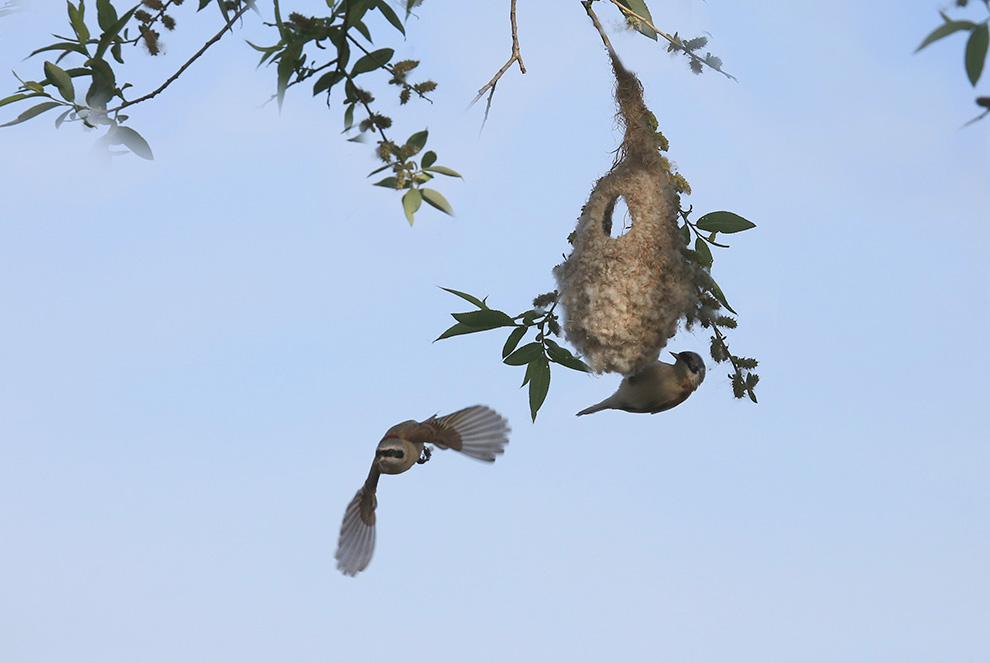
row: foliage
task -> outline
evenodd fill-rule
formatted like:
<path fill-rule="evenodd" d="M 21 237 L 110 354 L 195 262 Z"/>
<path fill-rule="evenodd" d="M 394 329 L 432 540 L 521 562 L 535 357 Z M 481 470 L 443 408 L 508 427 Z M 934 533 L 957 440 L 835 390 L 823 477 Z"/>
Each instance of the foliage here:
<path fill-rule="evenodd" d="M 645 0 L 611 0 L 620 10 L 626 19 L 628 25 L 645 36 L 655 41 L 661 36 L 668 41 L 667 53 L 680 53 L 689 59 L 689 68 L 696 74 L 701 74 L 706 67 L 718 72 L 735 81 L 735 77 L 722 70 L 722 60 L 708 51 L 704 56 L 698 55 L 697 51 L 708 44 L 708 38 L 704 36 L 683 40 L 676 31 L 673 35 L 666 33 L 655 26 Z"/>
<path fill-rule="evenodd" d="M 558 317 L 554 312 L 559 294 L 555 291 L 535 297 L 532 308 L 513 317 L 502 311 L 490 308 L 485 301 L 469 294 L 448 288 L 443 289 L 473 304 L 477 310 L 451 314 L 456 322 L 435 340 L 500 328 L 511 328 L 502 350 L 502 363 L 513 366 L 527 366 L 521 387 L 529 384 L 529 403 L 533 421 L 548 394 L 551 374 L 550 364 L 555 363 L 570 369 L 585 372 L 590 370 L 587 365 L 553 340 L 550 336 L 561 336 L 561 329 Z M 520 347 L 519 344 L 530 331 L 535 332 L 534 340 Z"/>
<path fill-rule="evenodd" d="M 283 16 L 281 0 L 270 0 L 274 21 L 261 24 L 272 31 L 268 46 L 247 42 L 262 55 L 258 64 L 275 68 L 275 100 L 280 110 L 290 89 L 305 82 L 312 83 L 312 94 L 343 113 L 343 132 L 352 142 L 375 136 L 375 154 L 385 164 L 368 174 L 387 174 L 373 185 L 402 192 L 402 211 L 411 225 L 423 202 L 449 215 L 454 210 L 441 192 L 426 186 L 439 175 L 460 178 L 458 171 L 438 164 L 437 152 L 425 149 L 430 134 L 423 128 L 400 143 L 392 139 L 393 119 L 379 111 L 369 82 L 386 75 L 385 87 L 394 86 L 401 107 L 415 98 L 427 100 L 437 84 L 430 80 L 411 80 L 420 63 L 414 60 L 397 60 L 388 39 L 406 34 L 406 21 L 423 0 L 404 0 L 405 16 L 400 18 L 387 0 L 325 0 L 329 12 L 317 17 L 291 11 Z M 56 128 L 69 121 L 104 130 L 96 143 L 108 155 L 131 153 L 145 159 L 153 159 L 152 147 L 133 127 L 123 111 L 158 96 L 225 35 L 232 34 L 250 8 L 260 15 L 256 0 L 198 0 L 196 15 L 212 5 L 222 18 L 218 32 L 157 88 L 137 97 L 131 96 L 125 63 L 137 45 L 153 57 L 162 54 L 162 32 L 176 29 L 175 11 L 184 0 L 145 0 L 123 11 L 110 0 L 92 0 L 88 13 L 86 0 L 66 0 L 68 36 L 54 35 L 57 41 L 34 50 L 29 56 L 47 55 L 34 79 L 17 77 L 21 87 L 0 100 L 0 107 L 26 102 L 32 104 L 1 126 L 14 126 L 57 109 Z M 490 308 L 486 301 L 460 291 L 447 290 L 475 306 L 475 310 L 452 314 L 456 322 L 437 339 L 500 328 L 510 329 L 501 353 L 504 364 L 526 367 L 522 386 L 529 385 L 530 410 L 534 420 L 549 391 L 551 363 L 582 372 L 590 370 L 580 359 L 551 338 L 560 336 L 556 291 L 536 297 L 533 307 L 515 316 Z M 731 78 L 716 55 L 699 53 L 708 43 L 706 36 L 683 40 L 676 31 L 671 35 L 657 28 L 645 0 L 580 0 L 607 44 L 608 40 L 590 6 L 599 1 L 615 6 L 630 28 L 655 41 L 664 37 L 668 52 L 684 54 L 695 74 L 710 68 Z M 719 286 L 711 279 L 699 294 L 709 315 L 698 319 L 713 330 L 712 355 L 717 361 L 731 361 L 733 388 L 738 398 L 747 393 L 754 402 L 755 361 L 730 354 L 722 330 L 735 327 L 735 319 L 716 313 L 722 306 L 732 312 Z M 736 233 L 754 225 L 728 212 L 711 213 L 692 223 L 683 211 L 685 241 L 696 235 L 693 249 L 686 250 L 686 257 L 709 271 L 717 233 Z M 515 25 L 515 0 L 511 0 L 513 56 L 482 91 L 490 90 L 489 103 L 499 77 L 517 60 L 524 74 Z M 0 17 L 17 9 L 17 0 L 0 3 Z M 679 191 L 690 191 L 682 179 L 675 182 Z"/>
<path fill-rule="evenodd" d="M 276 99 L 280 109 L 289 88 L 314 77 L 313 94 L 324 96 L 329 107 L 334 89 L 343 89 L 342 103 L 344 132 L 354 134 L 349 140 L 359 140 L 367 133 L 378 134 L 376 154 L 386 164 L 369 175 L 391 170 L 391 176 L 374 183 L 378 186 L 404 191 L 401 205 L 410 224 L 423 201 L 450 215 L 453 208 L 439 191 L 423 186 L 437 176 L 462 177 L 455 170 L 438 164 L 436 151 L 426 151 L 418 161 L 413 159 L 423 151 L 428 137 L 427 130 L 418 131 L 400 144 L 388 137 L 392 119 L 374 109 L 375 97 L 362 82 L 377 70 L 389 74 L 387 84 L 397 87 L 400 104 L 405 104 L 414 96 L 425 99 L 437 84 L 428 80 L 412 82 L 410 76 L 420 63 L 412 60 L 393 61 L 395 51 L 391 48 L 373 48 L 382 37 L 372 34 L 367 17 L 376 12 L 399 34 L 405 35 L 405 26 L 386 0 L 328 0 L 329 15 L 312 17 L 293 12 L 283 21 L 279 0 L 272 0 L 275 22 L 265 25 L 278 31 L 278 40 L 270 46 L 250 45 L 262 54 L 260 64 L 276 65 Z M 255 2 L 251 0 L 199 0 L 197 13 L 214 4 L 224 18 L 221 30 L 157 89 L 136 99 L 126 96 L 131 84 L 120 81 L 129 50 L 140 43 L 151 56 L 162 54 L 160 27 L 172 31 L 177 23 L 172 13 L 184 0 L 145 0 L 120 15 L 111 0 L 96 0 L 96 26 L 91 11 L 87 14 L 86 0 L 67 1 L 67 20 L 72 36 L 55 36 L 58 41 L 35 50 L 30 54 L 53 53 L 55 59 L 43 61 L 41 80 L 18 79 L 21 88 L 0 101 L 0 106 L 33 100 L 38 101 L 1 126 L 13 126 L 55 109 L 63 109 L 55 123 L 58 128 L 65 122 L 80 122 L 90 128 L 107 127 L 97 144 L 113 155 L 112 146 L 121 146 L 144 159 L 153 159 L 152 148 L 136 130 L 123 124 L 130 118 L 121 111 L 159 95 L 211 46 L 222 38 Z M 418 2 L 407 3 L 406 18 Z"/>
<path fill-rule="evenodd" d="M 736 315 L 718 284 L 711 277 L 710 272 L 714 258 L 710 247 L 729 248 L 716 240 L 718 233 L 728 234 L 741 232 L 756 227 L 753 223 L 734 213 L 726 211 L 711 212 L 700 217 L 696 223 L 692 223 L 689 218 L 690 210 L 679 212 L 685 224 L 680 228 L 686 245 L 690 247 L 692 232 L 695 237 L 694 249 L 684 249 L 685 256 L 703 269 L 703 274 L 707 277 L 699 288 L 698 296 L 702 304 L 699 320 L 703 327 L 711 329 L 713 334 L 711 338 L 710 355 L 718 363 L 729 361 L 733 371 L 729 374 L 735 398 L 747 396 L 756 404 L 755 387 L 760 377 L 753 371 L 759 363 L 755 359 L 733 355 L 729 350 L 724 330 L 737 328 L 736 319 L 719 313 L 721 306 Z"/>
<path fill-rule="evenodd" d="M 984 69 L 990 40 L 990 17 L 984 18 L 982 22 L 976 22 L 968 20 L 956 20 L 949 17 L 944 11 L 939 11 L 944 22 L 932 31 L 916 49 L 916 53 L 933 43 L 958 32 L 969 32 L 964 52 L 964 68 L 969 81 L 974 88 L 980 79 Z M 990 113 L 990 96 L 978 96 L 975 101 L 978 106 L 987 109 L 970 122 L 980 119 Z M 969 4 L 967 0 L 956 0 L 956 8 L 964 8 Z M 981 0 L 986 10 L 990 13 L 990 0 Z"/>
<path fill-rule="evenodd" d="M 477 310 L 451 314 L 456 322 L 435 340 L 503 328 L 511 328 L 502 349 L 502 362 L 508 365 L 527 366 L 522 386 L 529 384 L 529 400 L 531 415 L 534 421 L 548 393 L 550 382 L 550 364 L 555 363 L 573 370 L 589 372 L 589 367 L 549 336 L 562 337 L 559 319 L 554 311 L 560 299 L 557 290 L 534 298 L 533 308 L 514 316 L 487 306 L 487 300 L 457 290 L 443 289 L 473 304 Z M 706 214 L 693 223 L 689 220 L 690 209 L 679 213 L 684 223 L 680 229 L 686 245 L 690 246 L 690 237 L 695 236 L 694 249 L 683 249 L 685 258 L 697 264 L 708 277 L 699 288 L 698 296 L 701 306 L 698 320 L 703 327 L 712 330 L 710 354 L 717 363 L 729 362 L 733 370 L 729 376 L 735 398 L 749 397 L 756 404 L 755 388 L 760 378 L 754 371 L 759 362 L 752 358 L 736 356 L 729 351 L 725 330 L 737 328 L 737 320 L 720 313 L 722 307 L 735 314 L 718 284 L 709 275 L 714 260 L 710 247 L 729 248 L 716 240 L 718 233 L 731 234 L 754 228 L 755 224 L 732 212 L 719 211 Z M 530 331 L 535 332 L 535 339 L 519 348 L 519 344 Z"/>

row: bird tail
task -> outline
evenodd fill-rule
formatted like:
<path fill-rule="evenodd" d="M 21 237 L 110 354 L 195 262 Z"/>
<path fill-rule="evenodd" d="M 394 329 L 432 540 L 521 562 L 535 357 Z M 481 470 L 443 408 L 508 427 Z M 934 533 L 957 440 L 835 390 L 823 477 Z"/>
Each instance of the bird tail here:
<path fill-rule="evenodd" d="M 356 494 L 346 508 L 340 532 L 336 554 L 337 567 L 344 575 L 353 576 L 367 567 L 373 554 L 375 543 L 375 510 L 377 506 L 376 490 L 365 484 Z"/>
<path fill-rule="evenodd" d="M 460 448 L 454 445 L 450 446 L 476 459 L 490 462 L 494 461 L 497 455 L 502 454 L 508 441 L 508 434 L 511 430 L 506 419 L 488 406 L 476 405 L 433 420 L 436 425 L 453 431 L 460 439 Z"/>
<path fill-rule="evenodd" d="M 598 412 L 607 409 L 609 409 L 610 405 L 609 398 L 597 404 L 593 405 L 578 412 L 575 416 L 581 416 Z"/>

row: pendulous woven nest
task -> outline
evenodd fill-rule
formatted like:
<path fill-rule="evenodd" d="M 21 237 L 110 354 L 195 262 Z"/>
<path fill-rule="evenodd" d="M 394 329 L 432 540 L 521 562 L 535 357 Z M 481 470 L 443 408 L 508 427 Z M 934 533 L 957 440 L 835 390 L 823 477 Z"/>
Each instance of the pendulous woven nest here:
<path fill-rule="evenodd" d="M 669 161 L 660 154 L 663 138 L 656 130 L 654 118 L 643 102 L 643 89 L 638 79 L 624 68 L 613 53 L 612 62 L 617 82 L 615 91 L 620 121 L 625 125 L 624 139 L 612 169 L 596 183 L 574 229 L 572 253 L 555 270 L 565 319 L 564 330 L 569 342 L 580 351 L 588 365 L 597 373 L 612 372 L 629 375 L 657 359 L 661 350 L 676 332 L 681 318 L 690 319 L 698 304 L 695 282 L 697 268 L 683 256 L 684 240 L 678 226 L 680 203 L 678 190 L 686 190 L 686 183 L 680 175 L 672 175 Z M 619 196 L 626 202 L 632 227 L 622 236 L 611 238 L 612 213 Z"/>

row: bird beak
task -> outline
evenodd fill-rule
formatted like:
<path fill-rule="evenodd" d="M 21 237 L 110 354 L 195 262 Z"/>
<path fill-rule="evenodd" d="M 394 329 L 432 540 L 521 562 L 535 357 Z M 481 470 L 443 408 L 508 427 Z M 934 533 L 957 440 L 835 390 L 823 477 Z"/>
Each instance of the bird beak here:
<path fill-rule="evenodd" d="M 681 360 L 681 358 L 679 354 L 672 351 L 670 351 L 670 353 L 675 359 L 676 360 Z"/>

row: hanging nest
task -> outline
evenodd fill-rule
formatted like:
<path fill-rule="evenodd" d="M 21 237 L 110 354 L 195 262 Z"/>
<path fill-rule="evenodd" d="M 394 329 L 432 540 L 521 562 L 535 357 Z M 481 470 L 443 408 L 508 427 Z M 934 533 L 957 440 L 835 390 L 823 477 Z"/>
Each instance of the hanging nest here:
<path fill-rule="evenodd" d="M 655 117 L 644 104 L 642 83 L 612 55 L 619 120 L 624 126 L 624 138 L 612 169 L 595 184 L 571 238 L 574 249 L 564 262 L 554 269 L 566 318 L 564 328 L 568 340 L 580 353 L 595 373 L 612 372 L 629 375 L 656 360 L 669 339 L 676 333 L 680 318 L 692 319 L 698 306 L 696 281 L 699 269 L 684 257 L 685 241 L 679 229 L 680 192 L 690 192 L 685 179 L 672 173 L 669 161 L 660 154 L 668 145 L 657 129 Z M 631 228 L 619 237 L 611 238 L 612 212 L 620 196 L 624 200 L 631 218 Z"/>

